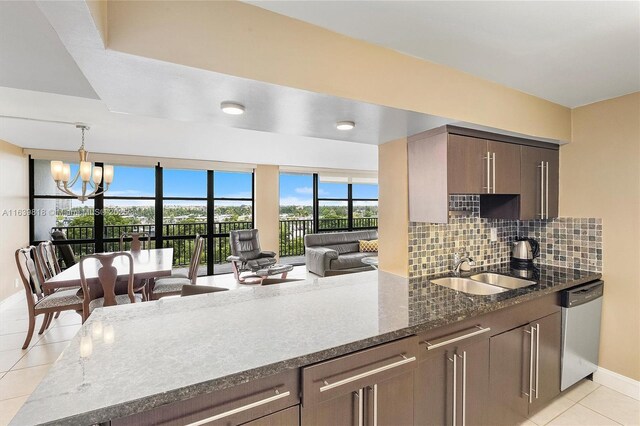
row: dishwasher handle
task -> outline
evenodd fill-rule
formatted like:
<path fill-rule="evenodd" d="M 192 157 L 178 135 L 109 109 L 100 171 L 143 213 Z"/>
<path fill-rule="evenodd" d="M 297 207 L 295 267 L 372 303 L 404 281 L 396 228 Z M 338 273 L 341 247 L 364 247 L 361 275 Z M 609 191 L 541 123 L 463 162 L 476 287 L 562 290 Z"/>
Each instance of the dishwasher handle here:
<path fill-rule="evenodd" d="M 587 284 L 572 288 L 562 292 L 561 299 L 561 305 L 565 308 L 572 308 L 592 301 L 602 297 L 604 282 L 599 280 Z"/>

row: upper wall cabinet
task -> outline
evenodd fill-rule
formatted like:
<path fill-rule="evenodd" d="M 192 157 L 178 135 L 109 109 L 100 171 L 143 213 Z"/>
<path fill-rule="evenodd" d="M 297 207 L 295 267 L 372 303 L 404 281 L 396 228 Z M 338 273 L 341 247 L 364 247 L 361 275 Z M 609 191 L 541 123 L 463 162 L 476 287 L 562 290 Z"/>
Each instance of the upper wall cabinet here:
<path fill-rule="evenodd" d="M 447 140 L 447 170 L 448 194 L 518 194 L 520 190 L 520 146 L 506 143 L 453 134 L 449 134 Z"/>
<path fill-rule="evenodd" d="M 521 164 L 520 179 L 522 189 L 520 199 L 520 220 L 546 219 L 553 218 L 558 216 L 559 193 L 558 189 L 559 175 L 559 151 L 535 147 L 521 146 Z"/>
<path fill-rule="evenodd" d="M 453 194 L 481 194 L 481 215 L 485 217 L 511 219 L 532 219 L 551 218 L 557 216 L 558 196 L 558 151 L 552 144 L 450 126 L 440 128 L 410 137 L 408 142 L 409 198 L 410 221 L 444 223 L 448 222 L 448 195 Z"/>

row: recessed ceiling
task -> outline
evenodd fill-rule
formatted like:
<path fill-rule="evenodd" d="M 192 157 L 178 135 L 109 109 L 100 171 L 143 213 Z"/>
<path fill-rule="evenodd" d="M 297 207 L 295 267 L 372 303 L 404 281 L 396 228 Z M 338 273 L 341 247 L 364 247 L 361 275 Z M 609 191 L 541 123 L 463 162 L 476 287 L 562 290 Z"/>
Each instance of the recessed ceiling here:
<path fill-rule="evenodd" d="M 0 86 L 95 99 L 99 98 L 61 42 L 54 30 L 34 2 L 26 1 L 3 1 L 0 5 Z"/>
<path fill-rule="evenodd" d="M 544 1 L 307 1 L 279 1 L 259 0 L 248 3 L 352 37 L 383 46 L 423 59 L 448 66 L 569 107 L 574 107 L 634 92 L 640 91 L 640 2 L 636 1 Z"/>
<path fill-rule="evenodd" d="M 448 119 L 350 100 L 189 67 L 105 49 L 86 6 L 81 2 L 45 2 L 37 3 L 68 50 L 110 111 L 135 115 L 183 121 L 202 122 L 274 133 L 371 144 L 375 145 L 452 122 Z M 231 116 L 222 112 L 219 105 L 225 101 L 239 102 L 246 108 L 243 115 Z M 355 129 L 346 133 L 336 129 L 336 122 L 346 120 L 358 123 Z"/>

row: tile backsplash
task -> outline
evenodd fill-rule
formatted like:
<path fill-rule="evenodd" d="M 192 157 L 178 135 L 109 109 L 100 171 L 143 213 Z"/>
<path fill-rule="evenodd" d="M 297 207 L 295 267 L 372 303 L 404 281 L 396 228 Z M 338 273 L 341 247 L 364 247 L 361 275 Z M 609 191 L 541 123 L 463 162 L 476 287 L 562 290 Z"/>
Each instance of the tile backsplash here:
<path fill-rule="evenodd" d="M 469 252 L 478 267 L 509 262 L 512 244 L 519 235 L 536 239 L 540 244 L 540 256 L 539 263 L 576 269 L 602 271 L 602 219 L 562 218 L 551 220 L 524 221 L 480 218 L 480 195 L 451 195 L 449 199 L 450 218 L 448 224 L 442 224 L 411 222 L 409 226 L 409 277 L 415 277 L 443 273 L 451 269 L 454 253 L 461 251 Z M 490 228 L 497 228 L 497 242 L 490 242 Z"/>
<path fill-rule="evenodd" d="M 545 221 L 540 220 L 530 221 L 520 221 L 519 235 L 533 238 L 540 242 L 540 263 L 549 265 L 601 272 L 602 268 L 602 220 L 593 218 L 558 218 L 553 220 Z"/>

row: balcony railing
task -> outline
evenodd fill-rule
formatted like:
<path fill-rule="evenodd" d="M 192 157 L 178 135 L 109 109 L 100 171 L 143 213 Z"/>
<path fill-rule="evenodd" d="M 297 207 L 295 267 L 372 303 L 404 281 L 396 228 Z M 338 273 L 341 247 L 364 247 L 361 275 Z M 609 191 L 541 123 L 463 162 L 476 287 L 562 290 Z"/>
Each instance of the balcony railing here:
<path fill-rule="evenodd" d="M 162 233 L 165 247 L 172 247 L 174 251 L 174 266 L 178 267 L 185 266 L 189 264 L 194 242 L 193 238 L 196 234 L 207 235 L 207 225 L 203 222 L 183 223 L 173 224 L 162 224 Z M 293 220 L 280 220 L 280 232 L 279 253 L 281 257 L 304 255 L 304 235 L 314 232 L 312 219 L 295 219 Z M 246 229 L 251 229 L 253 225 L 251 221 L 237 221 L 233 222 L 215 222 L 214 229 L 213 264 L 224 264 L 230 254 L 229 239 L 228 235 L 231 230 Z M 119 251 L 119 239 L 121 234 L 136 232 L 149 234 L 151 238 L 148 248 L 155 248 L 155 225 L 104 225 L 104 251 Z M 64 231 L 77 258 L 93 253 L 95 249 L 95 244 L 86 240 L 93 240 L 93 226 L 62 226 L 53 228 Z M 337 219 L 319 219 L 319 232 L 328 232 L 347 229 L 349 223 L 345 217 Z M 353 218 L 353 229 L 367 229 L 376 228 L 378 224 L 377 218 Z M 209 254 L 207 244 L 199 263 L 206 265 Z M 124 249 L 128 249 L 127 243 Z"/>

